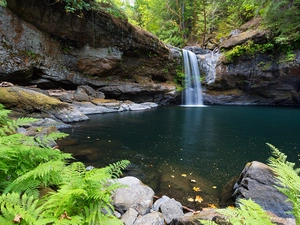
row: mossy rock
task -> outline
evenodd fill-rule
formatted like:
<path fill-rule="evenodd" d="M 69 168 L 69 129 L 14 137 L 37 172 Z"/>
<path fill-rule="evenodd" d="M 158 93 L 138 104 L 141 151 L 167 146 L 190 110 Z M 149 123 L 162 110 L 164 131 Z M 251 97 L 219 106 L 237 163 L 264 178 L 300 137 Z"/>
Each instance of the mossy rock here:
<path fill-rule="evenodd" d="M 55 98 L 50 97 L 44 94 L 31 90 L 15 86 L 11 87 L 1 87 L 0 90 L 0 102 L 8 108 L 13 109 L 19 111 L 29 111 L 27 112 L 39 111 L 44 112 L 42 111 L 47 111 L 51 110 L 55 108 L 63 108 L 68 106 L 68 105 Z"/>
<path fill-rule="evenodd" d="M 83 114 L 71 105 L 67 103 L 64 103 L 57 99 L 35 91 L 20 87 L 14 86 L 12 87 L 0 87 L 0 103 L 4 105 L 7 108 L 16 111 L 29 113 L 38 112 L 45 112 L 52 116 L 56 117 L 64 122 L 71 122 L 85 120 L 89 118 Z"/>

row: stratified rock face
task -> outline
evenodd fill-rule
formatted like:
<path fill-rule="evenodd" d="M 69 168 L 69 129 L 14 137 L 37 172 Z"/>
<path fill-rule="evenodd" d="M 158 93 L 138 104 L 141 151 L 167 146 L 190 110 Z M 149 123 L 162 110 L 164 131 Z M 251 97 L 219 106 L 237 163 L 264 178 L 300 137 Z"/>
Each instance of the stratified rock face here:
<path fill-rule="evenodd" d="M 300 105 L 300 49 L 294 52 L 296 56 L 294 62 L 284 62 L 286 54 L 271 55 L 266 53 L 257 55 L 252 57 L 248 56 L 239 57 L 238 59 L 231 63 L 227 63 L 221 58 L 218 63 L 216 70 L 216 77 L 214 83 L 207 85 L 207 94 L 205 98 L 207 102 L 219 104 L 245 104 L 268 105 Z"/>
<path fill-rule="evenodd" d="M 122 18 L 115 18 L 103 12 L 88 11 L 84 13 L 83 17 L 79 17 L 75 14 L 65 12 L 63 4 L 59 2 L 48 6 L 45 1 L 35 0 L 10 0 L 7 8 L 0 8 L 0 31 L 1 35 L 0 42 L 0 81 L 9 81 L 19 85 L 36 84 L 41 88 L 54 88 L 61 87 L 74 90 L 79 85 L 89 85 L 95 88 L 111 86 L 121 86 L 132 82 L 141 87 L 147 86 L 151 89 L 143 93 L 152 97 L 158 95 L 162 96 L 174 90 L 174 86 L 164 84 L 168 81 L 172 81 L 175 72 L 174 62 L 169 55 L 169 49 L 152 34 L 135 27 Z M 164 97 L 155 98 L 156 102 L 166 102 Z M 162 86 L 157 94 L 154 86 L 158 84 Z M 119 98 L 125 99 L 124 95 Z"/>

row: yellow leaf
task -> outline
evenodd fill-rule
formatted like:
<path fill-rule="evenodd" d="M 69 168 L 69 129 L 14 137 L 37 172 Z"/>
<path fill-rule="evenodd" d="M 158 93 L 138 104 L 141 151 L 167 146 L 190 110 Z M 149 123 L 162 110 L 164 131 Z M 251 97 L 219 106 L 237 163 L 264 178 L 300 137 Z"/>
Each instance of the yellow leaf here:
<path fill-rule="evenodd" d="M 200 187 L 193 187 L 193 191 L 199 192 L 200 191 L 201 191 Z"/>
<path fill-rule="evenodd" d="M 194 202 L 194 199 L 192 198 L 188 198 L 189 203 L 190 202 Z"/>
<path fill-rule="evenodd" d="M 175 176 L 173 175 L 170 176 L 173 178 L 175 178 Z"/>
<path fill-rule="evenodd" d="M 185 174 L 180 175 L 183 177 L 184 177 L 188 176 Z"/>
<path fill-rule="evenodd" d="M 200 203 L 204 200 L 203 199 L 201 196 L 197 195 L 195 199 L 195 201 Z"/>
<path fill-rule="evenodd" d="M 216 209 L 218 207 L 216 205 L 212 204 L 208 204 L 208 207 Z"/>

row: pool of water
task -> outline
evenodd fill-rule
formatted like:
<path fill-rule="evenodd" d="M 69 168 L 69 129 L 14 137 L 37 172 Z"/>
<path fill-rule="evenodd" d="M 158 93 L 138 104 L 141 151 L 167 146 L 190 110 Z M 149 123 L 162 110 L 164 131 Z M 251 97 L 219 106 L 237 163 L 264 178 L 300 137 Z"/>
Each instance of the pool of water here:
<path fill-rule="evenodd" d="M 194 208 L 205 206 L 209 203 L 218 205 L 218 195 L 226 182 L 241 172 L 247 162 L 255 160 L 266 163 L 271 151 L 265 143 L 271 143 L 288 155 L 288 161 L 298 162 L 300 143 L 299 131 L 300 125 L 300 108 L 282 108 L 254 106 L 225 106 L 187 107 L 174 106 L 170 107 L 161 107 L 145 111 L 135 111 L 106 114 L 90 115 L 90 121 L 74 123 L 72 128 L 61 130 L 71 135 L 58 143 L 61 150 L 73 153 L 77 159 L 84 162 L 87 166 L 102 167 L 123 159 L 128 159 L 132 163 L 128 170 L 126 175 L 132 175 L 137 177 L 152 188 L 159 197 L 164 194 Z"/>

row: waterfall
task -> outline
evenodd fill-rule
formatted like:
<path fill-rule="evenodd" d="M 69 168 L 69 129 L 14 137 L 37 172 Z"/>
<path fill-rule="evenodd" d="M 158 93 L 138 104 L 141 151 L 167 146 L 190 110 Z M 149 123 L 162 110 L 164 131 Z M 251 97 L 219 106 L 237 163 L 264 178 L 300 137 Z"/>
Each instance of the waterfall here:
<path fill-rule="evenodd" d="M 201 54 L 199 59 L 200 65 L 200 70 L 205 73 L 206 80 L 205 78 L 205 80 L 207 85 L 209 85 L 215 82 L 216 74 L 216 68 L 218 60 L 221 55 L 218 49 L 216 48 L 212 51 L 208 51 L 207 53 L 203 54 Z"/>
<path fill-rule="evenodd" d="M 188 106 L 202 106 L 203 104 L 202 91 L 200 78 L 200 74 L 197 57 L 196 56 L 193 52 L 183 49 L 184 70 L 185 76 L 185 89 L 183 95 L 183 105 Z"/>

